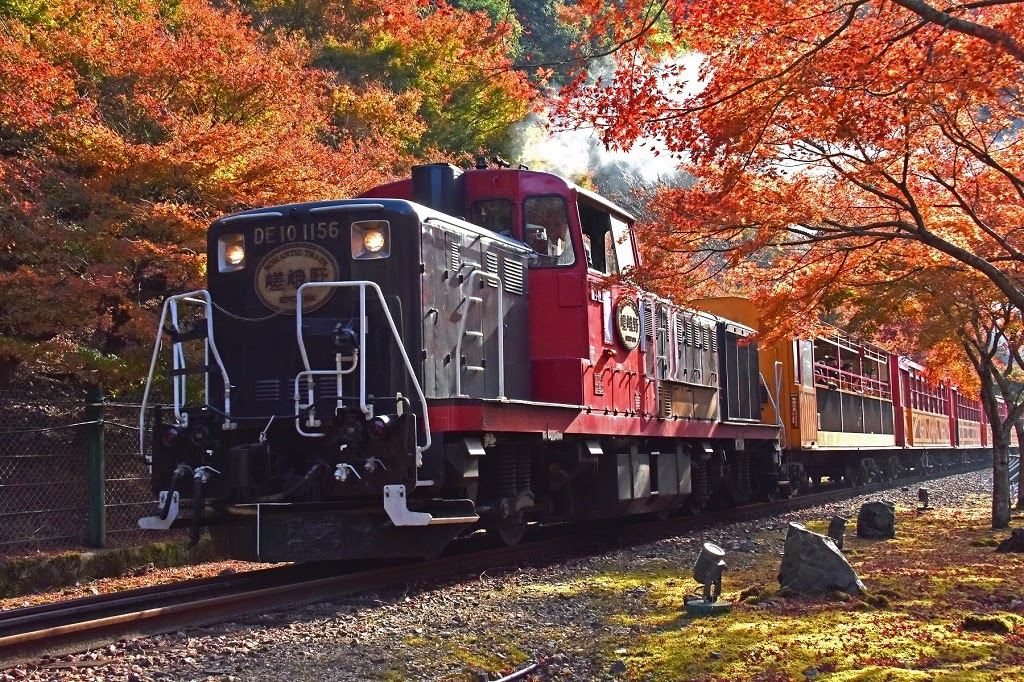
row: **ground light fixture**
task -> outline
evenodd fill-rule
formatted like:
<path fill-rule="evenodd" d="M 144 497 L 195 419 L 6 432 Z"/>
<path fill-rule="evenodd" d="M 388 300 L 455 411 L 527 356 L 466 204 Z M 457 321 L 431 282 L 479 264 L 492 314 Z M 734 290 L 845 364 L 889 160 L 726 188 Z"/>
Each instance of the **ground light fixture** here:
<path fill-rule="evenodd" d="M 702 548 L 694 564 L 693 571 L 693 578 L 703 587 L 701 596 L 692 595 L 686 598 L 685 603 L 687 615 L 693 617 L 722 613 L 731 609 L 731 603 L 719 600 L 722 588 L 722 577 L 727 564 L 724 560 L 725 552 L 719 545 L 709 542 L 703 544 Z"/>
<path fill-rule="evenodd" d="M 918 491 L 918 500 L 921 505 L 920 510 L 921 511 L 929 509 L 929 492 L 927 488 L 920 488 Z"/>

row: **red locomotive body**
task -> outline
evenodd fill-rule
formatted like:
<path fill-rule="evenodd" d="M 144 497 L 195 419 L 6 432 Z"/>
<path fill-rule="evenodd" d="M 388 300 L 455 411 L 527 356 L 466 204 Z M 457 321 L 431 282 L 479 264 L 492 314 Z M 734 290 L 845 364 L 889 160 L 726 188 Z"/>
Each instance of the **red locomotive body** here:
<path fill-rule="evenodd" d="M 775 437 L 775 426 L 756 423 L 758 419 L 722 422 L 708 400 L 704 417 L 659 416 L 659 374 L 654 368 L 657 355 L 654 316 L 658 310 L 679 316 L 678 327 L 697 330 L 680 332 L 684 341 L 691 335 L 701 335 L 701 343 L 717 346 L 715 318 L 686 311 L 642 292 L 635 299 L 608 278 L 639 262 L 632 216 L 605 199 L 551 174 L 521 170 L 484 169 L 465 173 L 461 189 L 436 200 L 435 206 L 531 245 L 549 261 L 529 268 L 530 312 L 529 343 L 533 401 L 521 401 L 511 410 L 507 400 L 498 404 L 454 400 L 431 403 L 431 423 L 444 430 L 531 432 L 557 437 L 563 434 L 589 434 L 597 436 L 748 439 L 754 442 Z M 405 180 L 374 188 L 361 196 L 414 200 L 412 180 Z M 624 297 L 636 303 L 636 344 L 624 344 L 620 327 L 632 319 L 632 312 L 617 310 Z M 717 386 L 717 366 L 706 379 L 690 383 Z M 547 241 L 535 238 L 538 226 L 547 233 Z M 689 378 L 694 368 L 679 369 Z M 686 360 L 685 354 L 677 353 L 680 363 Z M 667 351 L 661 359 L 670 363 Z M 668 373 L 659 373 L 671 383 Z"/>

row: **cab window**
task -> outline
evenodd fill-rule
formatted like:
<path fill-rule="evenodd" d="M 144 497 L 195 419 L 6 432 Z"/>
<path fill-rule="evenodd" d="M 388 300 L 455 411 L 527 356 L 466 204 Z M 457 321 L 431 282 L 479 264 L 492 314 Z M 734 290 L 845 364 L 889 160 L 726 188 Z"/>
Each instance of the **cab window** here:
<path fill-rule="evenodd" d="M 588 268 L 609 275 L 614 275 L 627 268 L 635 265 L 629 228 L 628 224 L 612 215 L 606 209 L 581 201 L 578 205 Z"/>
<path fill-rule="evenodd" d="M 469 222 L 497 233 L 511 236 L 513 224 L 512 205 L 509 200 L 499 198 L 474 202 L 471 207 Z"/>
<path fill-rule="evenodd" d="M 524 241 L 540 256 L 532 266 L 536 267 L 573 265 L 576 260 L 569 229 L 568 211 L 565 200 L 559 196 L 528 197 L 524 203 Z"/>
<path fill-rule="evenodd" d="M 632 240 L 632 235 L 628 224 L 614 216 L 609 216 L 610 220 L 612 241 L 619 267 L 624 270 L 635 267 L 635 259 Z"/>

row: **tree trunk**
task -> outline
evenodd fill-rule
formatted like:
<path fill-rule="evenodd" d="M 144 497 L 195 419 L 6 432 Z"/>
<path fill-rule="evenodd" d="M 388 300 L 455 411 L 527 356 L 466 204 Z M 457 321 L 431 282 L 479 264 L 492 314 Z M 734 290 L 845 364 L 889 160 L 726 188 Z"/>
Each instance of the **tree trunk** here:
<path fill-rule="evenodd" d="M 991 356 L 975 362 L 981 384 L 981 397 L 982 405 L 991 426 L 992 438 L 993 474 L 992 529 L 1002 529 L 1010 527 L 1011 507 L 1008 462 L 1008 455 L 1011 424 L 1003 422 L 996 396 L 997 388 L 995 377 L 996 370 L 992 363 Z"/>
<path fill-rule="evenodd" d="M 992 512 L 992 529 L 1004 529 L 1009 527 L 1011 518 L 1011 508 L 1008 457 L 1009 443 L 1008 430 L 1002 426 L 993 424 L 992 432 L 993 436 L 993 489 Z"/>

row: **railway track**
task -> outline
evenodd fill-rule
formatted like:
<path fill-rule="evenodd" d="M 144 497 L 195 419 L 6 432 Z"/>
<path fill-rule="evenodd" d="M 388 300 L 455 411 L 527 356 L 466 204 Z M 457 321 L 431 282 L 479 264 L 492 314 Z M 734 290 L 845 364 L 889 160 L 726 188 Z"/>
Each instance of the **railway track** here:
<path fill-rule="evenodd" d="M 447 580 L 507 566 L 544 562 L 632 545 L 739 521 L 790 512 L 929 480 L 924 475 L 852 488 L 837 488 L 768 503 L 752 504 L 702 516 L 686 516 L 659 521 L 624 519 L 600 526 L 552 526 L 541 529 L 530 539 L 517 547 L 480 549 L 484 543 L 474 536 L 454 545 L 447 556 L 422 562 L 354 567 L 350 564 L 332 563 L 288 565 L 226 576 L 189 581 L 0 612 L 0 667 L 49 655 L 54 657 L 110 643 L 124 637 L 153 634 L 224 622 L 285 607 L 326 601 L 344 595 L 417 582 Z M 981 465 L 941 472 L 943 476 L 986 468 Z"/>

